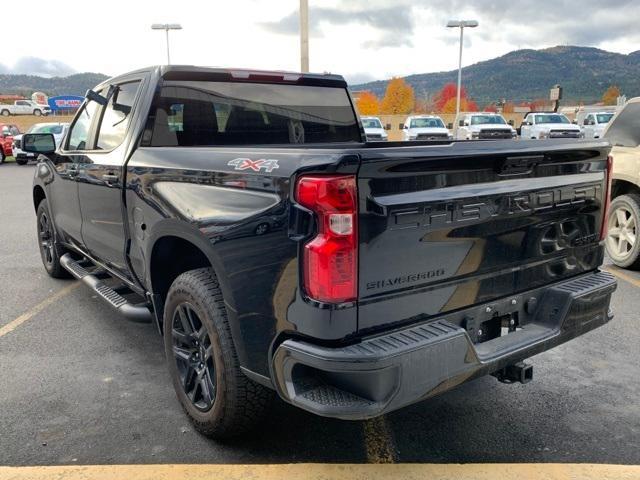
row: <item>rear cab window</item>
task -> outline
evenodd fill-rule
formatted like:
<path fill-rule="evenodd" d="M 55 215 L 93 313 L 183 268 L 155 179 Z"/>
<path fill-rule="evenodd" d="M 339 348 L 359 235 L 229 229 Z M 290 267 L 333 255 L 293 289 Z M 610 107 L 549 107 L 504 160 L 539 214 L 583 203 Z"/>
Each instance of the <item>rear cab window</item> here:
<path fill-rule="evenodd" d="M 345 88 L 286 84 L 214 81 L 165 81 L 152 106 L 143 144 L 160 147 L 175 146 L 205 146 L 315 144 L 361 142 L 360 128 L 352 104 Z"/>

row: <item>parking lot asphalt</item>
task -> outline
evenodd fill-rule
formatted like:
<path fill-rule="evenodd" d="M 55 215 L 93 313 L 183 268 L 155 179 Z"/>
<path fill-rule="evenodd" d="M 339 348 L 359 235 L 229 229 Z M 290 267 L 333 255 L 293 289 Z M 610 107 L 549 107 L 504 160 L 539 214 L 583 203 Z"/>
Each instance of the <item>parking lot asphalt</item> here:
<path fill-rule="evenodd" d="M 345 463 L 388 462 L 478 463 L 489 462 L 551 462 L 640 464 L 640 273 L 624 271 L 612 303 L 615 319 L 606 326 L 530 360 L 534 367 L 534 381 L 525 385 L 504 385 L 489 377 L 478 379 L 440 396 L 369 422 L 349 422 L 319 418 L 278 401 L 264 424 L 249 438 L 220 445 L 195 433 L 175 397 L 165 365 L 160 337 L 152 325 L 131 323 L 118 316 L 82 285 L 75 287 L 76 281 L 51 280 L 42 269 L 36 243 L 34 210 L 31 197 L 31 180 L 35 166 L 0 165 L 0 374 L 0 465 L 211 463 L 270 463 L 315 462 Z"/>

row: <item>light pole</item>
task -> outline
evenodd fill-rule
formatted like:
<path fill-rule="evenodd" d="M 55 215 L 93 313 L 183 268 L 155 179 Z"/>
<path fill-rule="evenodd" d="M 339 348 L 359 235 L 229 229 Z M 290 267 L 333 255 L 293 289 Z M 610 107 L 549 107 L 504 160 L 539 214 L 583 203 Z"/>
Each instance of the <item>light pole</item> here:
<path fill-rule="evenodd" d="M 300 23 L 300 44 L 301 66 L 301 72 L 305 73 L 309 73 L 309 25 L 308 0 L 300 0 L 300 9 L 299 13 Z"/>
<path fill-rule="evenodd" d="M 167 61 L 167 65 L 171 64 L 170 63 L 170 59 L 169 38 L 169 30 L 181 30 L 182 26 L 179 24 L 152 24 L 151 28 L 154 30 L 164 30 L 166 34 L 166 39 Z"/>
<path fill-rule="evenodd" d="M 456 112 L 456 119 L 460 112 L 461 86 L 462 59 L 463 43 L 463 36 L 464 28 L 474 28 L 479 25 L 478 21 L 474 20 L 449 20 L 446 26 L 449 28 L 460 28 L 459 62 L 458 74 L 457 89 Z"/>

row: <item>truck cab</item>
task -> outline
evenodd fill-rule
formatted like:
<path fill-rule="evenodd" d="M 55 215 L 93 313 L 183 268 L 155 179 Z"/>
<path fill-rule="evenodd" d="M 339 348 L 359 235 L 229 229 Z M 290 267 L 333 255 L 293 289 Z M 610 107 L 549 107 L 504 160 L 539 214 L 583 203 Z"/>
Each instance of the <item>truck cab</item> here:
<path fill-rule="evenodd" d="M 402 128 L 402 140 L 407 141 L 434 140 L 452 140 L 453 136 L 449 131 L 440 117 L 433 115 L 418 115 L 407 117 Z"/>
<path fill-rule="evenodd" d="M 525 114 L 521 128 L 521 139 L 546 139 L 569 138 L 583 138 L 584 136 L 579 126 L 572 123 L 565 115 L 554 112 L 532 112 Z"/>
<path fill-rule="evenodd" d="M 476 113 L 461 113 L 456 119 L 454 126 L 454 135 L 457 140 L 467 140 L 490 139 L 494 140 L 503 139 L 513 139 L 517 137 L 515 129 L 506 121 L 502 115 L 490 112 L 480 112 Z"/>

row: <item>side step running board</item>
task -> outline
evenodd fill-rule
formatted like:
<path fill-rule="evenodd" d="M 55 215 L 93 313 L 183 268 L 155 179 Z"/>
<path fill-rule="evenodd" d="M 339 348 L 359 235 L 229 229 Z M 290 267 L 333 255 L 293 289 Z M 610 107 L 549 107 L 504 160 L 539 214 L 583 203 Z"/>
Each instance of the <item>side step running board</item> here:
<path fill-rule="evenodd" d="M 70 254 L 65 254 L 60 258 L 60 262 L 63 267 L 77 279 L 82 281 L 96 292 L 105 301 L 121 314 L 131 321 L 143 323 L 151 322 L 153 317 L 151 312 L 145 305 L 134 305 L 122 296 L 113 288 L 103 282 L 103 280 L 96 275 L 87 271 L 80 263 L 72 258 Z"/>

